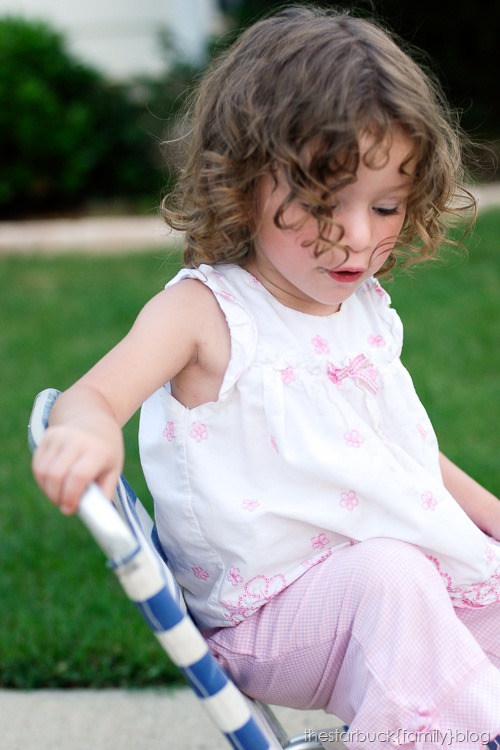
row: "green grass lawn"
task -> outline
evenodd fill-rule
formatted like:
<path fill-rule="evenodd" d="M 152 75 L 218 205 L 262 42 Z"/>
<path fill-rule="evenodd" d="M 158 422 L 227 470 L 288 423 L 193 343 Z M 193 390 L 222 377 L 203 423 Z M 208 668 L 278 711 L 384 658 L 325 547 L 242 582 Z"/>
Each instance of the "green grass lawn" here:
<path fill-rule="evenodd" d="M 31 478 L 26 428 L 33 397 L 41 388 L 52 386 L 64 389 L 123 335 L 146 300 L 162 287 L 181 264 L 177 254 L 162 260 L 158 252 L 108 257 L 0 257 L 2 292 L 0 336 L 1 367 L 0 550 L 0 687 L 30 687 L 155 685 L 176 679 L 176 673 L 105 565 L 101 554 L 76 518 L 64 518 L 44 499 Z M 419 266 L 410 276 L 398 274 L 387 287 L 406 327 L 404 358 L 438 433 L 443 450 L 495 493 L 500 494 L 499 438 L 496 420 L 500 403 L 500 210 L 483 214 L 474 233 L 467 241 L 469 260 Z M 127 475 L 143 500 L 149 503 L 137 458 L 136 441 L 136 418 L 126 428 Z"/>
<path fill-rule="evenodd" d="M 397 275 L 392 283 L 386 286 L 405 326 L 405 341 L 402 359 L 412 375 L 418 393 L 428 411 L 437 433 L 443 452 L 500 497 L 500 464 L 499 460 L 500 438 L 497 421 L 500 407 L 500 210 L 494 209 L 480 215 L 475 230 L 465 239 L 468 253 L 448 254 L 447 262 L 424 264 L 413 268 L 411 275 Z"/>
<path fill-rule="evenodd" d="M 0 257 L 2 293 L 0 336 L 1 367 L 0 478 L 0 686 L 13 687 L 136 685 L 165 683 L 177 674 L 107 568 L 102 555 L 76 518 L 65 519 L 44 499 L 30 476 L 30 458 L 26 441 L 26 429 L 33 398 L 39 390 L 49 386 L 64 389 L 127 332 L 141 306 L 169 280 L 181 262 L 178 253 L 162 260 L 157 252 L 117 257 Z M 126 428 L 127 475 L 141 498 L 148 500 L 138 461 L 136 445 L 137 418 Z"/>

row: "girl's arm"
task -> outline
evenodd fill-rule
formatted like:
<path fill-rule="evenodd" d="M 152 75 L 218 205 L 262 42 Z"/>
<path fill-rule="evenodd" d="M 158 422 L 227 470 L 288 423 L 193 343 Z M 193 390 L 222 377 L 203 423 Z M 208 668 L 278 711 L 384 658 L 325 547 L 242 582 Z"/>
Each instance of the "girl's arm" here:
<path fill-rule="evenodd" d="M 500 540 L 500 501 L 494 495 L 484 488 L 441 453 L 440 458 L 440 465 L 445 486 L 475 524 L 488 535 Z"/>
<path fill-rule="evenodd" d="M 188 372 L 190 379 L 199 370 L 199 382 L 204 383 L 218 377 L 218 370 L 224 371 L 224 361 L 217 358 L 217 351 L 227 352 L 223 337 L 227 329 L 222 313 L 211 291 L 198 281 L 186 280 L 160 293 L 145 306 L 128 334 L 84 376 L 58 398 L 52 410 L 49 427 L 33 459 L 33 472 L 42 490 L 66 514 L 76 510 L 80 496 L 91 481 L 97 482 L 108 497 L 112 497 L 123 463 L 124 454 L 121 428 L 149 395 L 180 373 Z"/>

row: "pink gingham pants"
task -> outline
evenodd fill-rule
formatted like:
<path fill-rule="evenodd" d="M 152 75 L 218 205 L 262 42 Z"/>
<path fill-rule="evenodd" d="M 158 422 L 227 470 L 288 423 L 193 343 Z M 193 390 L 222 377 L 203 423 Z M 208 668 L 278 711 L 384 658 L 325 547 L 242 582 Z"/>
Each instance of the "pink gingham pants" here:
<path fill-rule="evenodd" d="M 245 621 L 233 627 L 219 629 L 206 635 L 210 648 L 244 693 L 266 702 L 301 709 L 323 709 L 348 723 L 351 735 L 371 733 L 370 750 L 390 747 L 384 737 L 398 737 L 400 743 L 429 749 L 439 746 L 433 739 L 446 731 L 445 746 L 467 750 L 480 747 L 500 733 L 500 603 L 477 609 L 454 609 L 435 566 L 415 546 L 382 537 L 341 549 L 311 569 Z M 347 747 L 367 749 L 367 742 L 347 741 Z M 414 742 L 412 732 L 426 732 L 422 741 Z"/>

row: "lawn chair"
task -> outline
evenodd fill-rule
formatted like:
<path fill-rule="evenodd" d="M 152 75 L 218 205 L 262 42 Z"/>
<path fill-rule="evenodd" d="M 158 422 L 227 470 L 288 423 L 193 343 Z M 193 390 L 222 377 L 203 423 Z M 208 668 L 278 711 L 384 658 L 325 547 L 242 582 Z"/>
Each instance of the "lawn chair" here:
<path fill-rule="evenodd" d="M 152 520 L 125 479 L 121 476 L 112 505 L 95 485 L 91 485 L 81 497 L 78 514 L 108 559 L 129 599 L 136 604 L 146 622 L 174 664 L 180 669 L 188 683 L 221 732 L 235 750 L 324 750 L 325 746 L 318 739 L 319 732 L 308 732 L 309 736 L 289 737 L 269 707 L 242 694 L 230 680 L 209 651 L 205 641 L 188 614 L 181 590 L 170 569 Z M 53 389 L 48 389 L 38 394 L 33 407 L 29 427 L 29 441 L 32 451 L 37 447 L 48 424 L 48 417 L 59 392 Z"/>

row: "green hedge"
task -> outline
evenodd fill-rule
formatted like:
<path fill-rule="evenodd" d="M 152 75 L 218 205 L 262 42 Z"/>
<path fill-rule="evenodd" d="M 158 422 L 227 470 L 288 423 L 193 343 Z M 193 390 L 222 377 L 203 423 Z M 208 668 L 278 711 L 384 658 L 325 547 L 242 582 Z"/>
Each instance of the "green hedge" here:
<path fill-rule="evenodd" d="M 155 140 L 138 124 L 145 105 L 134 101 L 127 87 L 110 83 L 96 70 L 81 63 L 69 53 L 63 37 L 44 23 L 9 16 L 0 18 L 0 144 L 2 169 L 0 173 L 0 217 L 75 207 L 90 198 L 135 197 L 157 193 L 163 179 L 158 168 L 159 156 Z"/>

